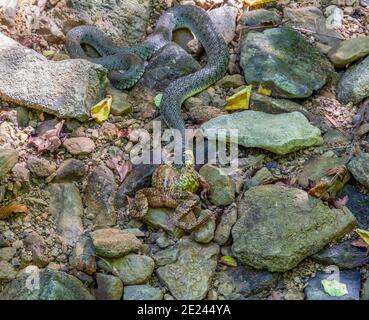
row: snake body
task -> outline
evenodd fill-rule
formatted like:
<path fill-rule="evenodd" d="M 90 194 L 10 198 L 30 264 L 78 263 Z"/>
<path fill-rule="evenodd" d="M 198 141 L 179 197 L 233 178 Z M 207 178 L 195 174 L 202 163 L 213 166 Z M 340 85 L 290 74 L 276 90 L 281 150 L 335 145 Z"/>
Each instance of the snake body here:
<path fill-rule="evenodd" d="M 171 42 L 173 31 L 182 28 L 187 28 L 192 32 L 204 47 L 207 57 L 207 62 L 205 66 L 196 72 L 178 79 L 169 84 L 163 93 L 160 105 L 160 110 L 163 118 L 169 127 L 179 130 L 184 137 L 185 124 L 180 111 L 182 103 L 188 98 L 202 91 L 220 79 L 226 72 L 229 61 L 229 53 L 227 45 L 222 37 L 217 31 L 206 11 L 198 7 L 190 5 L 180 5 L 167 10 L 159 19 L 154 30 L 141 45 L 130 48 L 119 48 L 101 31 L 97 28 L 92 26 L 79 26 L 69 31 L 66 37 L 66 48 L 71 58 L 83 58 L 102 65 L 109 70 L 109 78 L 113 85 L 120 89 L 126 89 L 133 86 L 143 74 L 145 69 L 145 61 L 151 58 L 153 54 Z M 85 52 L 82 45 L 87 44 L 95 49 L 101 57 L 97 58 L 91 58 Z"/>

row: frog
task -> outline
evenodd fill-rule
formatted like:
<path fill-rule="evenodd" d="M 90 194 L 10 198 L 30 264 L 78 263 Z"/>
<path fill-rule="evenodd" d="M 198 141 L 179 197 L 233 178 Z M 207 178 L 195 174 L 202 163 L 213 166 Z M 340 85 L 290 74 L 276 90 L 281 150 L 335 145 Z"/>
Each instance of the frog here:
<path fill-rule="evenodd" d="M 134 199 L 129 199 L 129 212 L 131 217 L 141 221 L 148 212 L 149 207 L 158 208 L 164 207 L 168 208 L 175 209 L 172 218 L 173 224 L 177 227 L 189 233 L 201 227 L 210 219 L 212 215 L 211 211 L 206 210 L 204 215 L 199 201 L 206 198 L 209 190 L 209 185 L 203 177 L 195 170 L 194 163 L 194 159 L 192 151 L 187 150 L 185 153 L 185 164 L 174 164 L 171 160 L 161 164 L 153 171 L 151 187 L 140 189 L 135 195 Z M 200 196 L 195 193 L 201 189 Z"/>

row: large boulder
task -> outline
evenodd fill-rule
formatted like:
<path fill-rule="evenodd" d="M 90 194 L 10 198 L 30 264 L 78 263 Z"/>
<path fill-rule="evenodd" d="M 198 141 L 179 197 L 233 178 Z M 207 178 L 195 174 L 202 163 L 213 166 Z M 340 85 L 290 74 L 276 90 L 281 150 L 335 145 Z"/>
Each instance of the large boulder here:
<path fill-rule="evenodd" d="M 13 103 L 30 108 L 40 110 L 64 118 L 76 118 L 80 120 L 87 120 L 90 114 L 89 109 L 104 97 L 107 84 L 107 70 L 100 66 L 89 62 L 85 60 L 67 60 L 55 62 L 47 60 L 45 57 L 32 50 L 25 47 L 8 37 L 0 33 L 0 73 L 3 75 L 0 79 L 0 98 Z"/>
<path fill-rule="evenodd" d="M 250 148 L 262 148 L 278 154 L 286 154 L 304 148 L 322 144 L 323 140 L 319 129 L 311 125 L 303 114 L 296 112 L 281 114 L 270 114 L 262 112 L 249 110 L 247 111 L 220 116 L 212 119 L 202 125 L 205 137 L 210 140 L 214 140 L 219 130 L 227 130 L 227 139 L 232 134 L 231 129 L 235 130 L 238 135 L 238 144 Z M 222 135 L 217 137 L 224 140 Z"/>
<path fill-rule="evenodd" d="M 267 29 L 263 32 L 250 31 L 241 41 L 240 64 L 244 71 L 245 80 L 249 84 L 261 85 L 265 88 L 270 89 L 275 96 L 290 98 L 303 98 L 311 96 L 314 91 L 319 89 L 324 86 L 333 70 L 332 66 L 328 59 L 317 49 L 311 45 L 296 31 L 290 28 L 284 27 L 280 28 Z"/>
<path fill-rule="evenodd" d="M 265 268 L 271 271 L 279 271 L 283 272 L 292 269 L 305 258 L 317 252 L 330 242 L 344 235 L 352 230 L 356 224 L 356 219 L 347 208 L 331 210 L 321 200 L 309 196 L 305 191 L 281 185 L 265 185 L 252 188 L 243 194 L 238 207 L 239 218 L 232 230 L 232 234 L 234 242 L 232 248 L 235 256 L 245 263 L 259 269 Z"/>

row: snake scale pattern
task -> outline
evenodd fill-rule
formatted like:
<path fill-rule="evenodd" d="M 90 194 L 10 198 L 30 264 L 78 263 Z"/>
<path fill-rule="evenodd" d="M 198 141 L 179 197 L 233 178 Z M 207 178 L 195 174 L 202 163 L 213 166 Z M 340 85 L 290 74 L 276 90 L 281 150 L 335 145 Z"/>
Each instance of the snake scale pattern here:
<path fill-rule="evenodd" d="M 217 31 L 206 11 L 198 7 L 190 5 L 178 5 L 166 11 L 159 19 L 154 30 L 141 45 L 130 48 L 117 47 L 101 30 L 93 26 L 83 26 L 75 27 L 66 34 L 66 48 L 71 58 L 82 58 L 101 65 L 109 70 L 109 78 L 114 87 L 121 89 L 127 89 L 131 87 L 138 81 L 145 71 L 146 60 L 150 59 L 152 55 L 170 42 L 171 42 L 174 29 L 187 28 L 192 32 L 204 47 L 207 57 L 207 62 L 205 66 L 196 72 L 176 80 L 169 84 L 163 93 L 160 105 L 160 111 L 163 118 L 169 127 L 179 130 L 184 137 L 185 124 L 180 111 L 182 103 L 188 98 L 202 91 L 220 79 L 226 72 L 229 61 L 229 53 L 227 45 L 222 37 Z M 87 55 L 82 45 L 86 44 L 94 48 L 101 57 L 93 58 Z"/>

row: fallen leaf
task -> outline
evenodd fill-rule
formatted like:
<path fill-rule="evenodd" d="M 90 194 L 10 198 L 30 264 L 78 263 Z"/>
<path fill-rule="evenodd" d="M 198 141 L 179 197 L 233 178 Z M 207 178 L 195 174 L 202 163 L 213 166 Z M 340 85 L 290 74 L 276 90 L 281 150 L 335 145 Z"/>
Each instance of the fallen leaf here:
<path fill-rule="evenodd" d="M 274 2 L 277 0 L 244 0 L 244 3 L 249 6 L 252 7 L 260 6 L 267 3 Z"/>
<path fill-rule="evenodd" d="M 52 57 L 55 53 L 55 51 L 51 50 L 44 50 L 42 53 L 43 56 L 47 58 Z"/>
<path fill-rule="evenodd" d="M 127 176 L 128 174 L 132 169 L 132 165 L 131 161 L 127 160 L 124 160 L 119 156 L 115 157 L 113 157 L 106 162 L 107 166 L 111 169 L 116 171 L 118 174 L 120 178 L 120 182 L 123 182 Z"/>
<path fill-rule="evenodd" d="M 330 186 L 331 185 L 326 182 L 323 181 L 319 182 L 312 188 L 308 191 L 308 194 L 311 196 L 318 198 L 320 198 L 326 193 Z"/>
<path fill-rule="evenodd" d="M 227 99 L 227 104 L 226 111 L 230 111 L 245 110 L 249 109 L 250 99 L 252 89 L 252 85 L 249 85 L 232 96 L 228 98 Z"/>
<path fill-rule="evenodd" d="M 225 265 L 233 267 L 237 267 L 237 262 L 233 257 L 229 256 L 222 256 L 221 258 L 220 256 L 219 262 Z"/>
<path fill-rule="evenodd" d="M 365 248 L 367 252 L 367 255 L 369 255 L 369 244 L 368 244 L 361 238 L 360 238 L 356 240 L 351 243 L 351 245 L 357 247 L 361 248 Z"/>
<path fill-rule="evenodd" d="M 272 92 L 272 91 L 266 88 L 263 88 L 261 84 L 260 84 L 258 89 L 258 93 L 265 96 L 271 96 Z"/>
<path fill-rule="evenodd" d="M 334 167 L 327 170 L 326 173 L 329 176 L 337 175 L 341 177 L 345 175 L 347 172 L 347 167 L 345 165 L 341 165 L 341 166 Z"/>
<path fill-rule="evenodd" d="M 163 95 L 161 93 L 157 94 L 154 98 L 154 103 L 157 108 L 160 108 L 160 106 L 162 98 Z"/>
<path fill-rule="evenodd" d="M 332 203 L 335 208 L 340 209 L 345 206 L 346 206 L 349 200 L 349 197 L 347 195 L 342 198 L 335 199 Z"/>
<path fill-rule="evenodd" d="M 321 280 L 321 282 L 323 286 L 325 292 L 334 297 L 340 297 L 345 295 L 349 293 L 348 292 L 346 284 L 338 282 L 336 279 L 323 279 L 325 280 Z"/>
<path fill-rule="evenodd" d="M 10 204 L 10 205 L 0 208 L 0 220 L 2 220 L 6 219 L 11 215 L 14 213 L 27 213 L 28 211 L 28 209 L 26 205 L 15 203 Z"/>
<path fill-rule="evenodd" d="M 354 231 L 356 232 L 365 243 L 369 245 L 369 231 L 361 229 L 355 229 Z"/>
<path fill-rule="evenodd" d="M 109 95 L 107 97 L 95 105 L 91 108 L 91 117 L 97 121 L 99 123 L 101 123 L 108 119 L 110 112 L 112 101 L 112 97 L 113 96 Z"/>
<path fill-rule="evenodd" d="M 36 130 L 36 136 L 30 137 L 28 142 L 38 148 L 38 152 L 47 151 L 53 152 L 56 151 L 61 144 L 60 136 L 61 130 L 64 124 L 65 120 L 58 122 L 58 119 L 46 121 L 39 126 Z"/>

